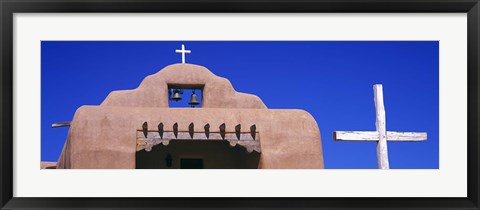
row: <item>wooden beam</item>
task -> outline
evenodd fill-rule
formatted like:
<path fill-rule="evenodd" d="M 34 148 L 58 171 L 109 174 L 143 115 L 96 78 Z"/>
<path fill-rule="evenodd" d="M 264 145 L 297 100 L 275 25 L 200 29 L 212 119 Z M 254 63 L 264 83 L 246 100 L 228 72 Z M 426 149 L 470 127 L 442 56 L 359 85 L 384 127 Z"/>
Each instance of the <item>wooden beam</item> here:
<path fill-rule="evenodd" d="M 204 126 L 206 138 L 208 139 L 209 137 L 209 132 L 210 134 L 209 128 L 210 130 L 210 126 L 208 123 Z"/>
<path fill-rule="evenodd" d="M 148 132 L 148 123 L 146 122 L 145 121 L 142 125 L 143 133 L 145 137 L 146 138 L 147 138 Z"/>
<path fill-rule="evenodd" d="M 178 136 L 178 123 L 174 123 L 173 128 L 173 132 L 176 139 Z"/>
<path fill-rule="evenodd" d="M 414 141 L 412 142 L 419 141 L 423 141 L 427 140 L 427 133 L 425 132 L 399 132 L 387 131 L 387 141 Z"/>
<path fill-rule="evenodd" d="M 223 123 L 219 126 L 220 134 L 222 137 L 222 139 L 225 139 L 226 126 L 225 123 Z"/>
<path fill-rule="evenodd" d="M 53 129 L 54 128 L 67 126 L 71 126 L 70 125 L 71 122 L 56 122 L 58 123 L 54 123 L 51 125 Z"/>
<path fill-rule="evenodd" d="M 162 139 L 157 131 L 148 131 L 148 137 L 145 138 L 142 131 L 137 131 L 137 135 L 136 138 L 139 139 L 162 140 L 229 140 L 252 141 L 259 141 L 258 132 L 256 134 L 257 139 L 253 139 L 250 132 L 240 132 L 240 139 L 238 139 L 235 132 L 225 132 L 224 137 L 218 132 L 210 132 L 209 138 L 207 138 L 206 134 L 200 131 L 194 132 L 193 139 L 190 135 L 190 131 L 178 131 L 177 135 L 175 136 L 174 132 L 170 131 L 164 131 Z"/>
<path fill-rule="evenodd" d="M 245 147 L 248 152 L 257 151 L 255 152 L 261 153 L 260 143 L 260 139 L 257 132 L 256 139 L 253 138 L 250 132 L 240 132 L 240 138 L 238 138 L 236 132 L 226 132 L 223 137 L 219 132 L 210 132 L 210 137 L 208 138 L 204 132 L 194 132 L 193 139 L 191 136 L 190 131 L 179 131 L 175 135 L 173 131 L 164 131 L 162 139 L 157 131 L 148 131 L 147 137 L 144 137 L 143 130 L 137 130 L 137 137 L 136 141 L 137 145 L 137 151 L 144 150 L 148 152 L 156 145 L 162 144 L 165 146 L 169 145 L 170 141 L 228 141 L 231 147 L 238 145 Z"/>
<path fill-rule="evenodd" d="M 336 141 L 378 141 L 378 136 L 379 136 L 378 132 L 374 131 L 333 131 L 333 139 Z M 427 140 L 427 132 L 401 132 L 387 131 L 387 141 L 399 141 L 406 142 L 410 141 L 414 142 Z"/>
<path fill-rule="evenodd" d="M 158 132 L 161 138 L 163 138 L 164 128 L 164 124 L 160 122 L 157 127 L 158 127 Z"/>
<path fill-rule="evenodd" d="M 251 135 L 255 141 L 256 135 L 256 126 L 254 123 L 250 128 Z"/>
<path fill-rule="evenodd" d="M 374 98 L 376 114 L 376 129 L 379 135 L 379 140 L 377 143 L 377 155 L 378 165 L 380 169 L 389 169 L 388 153 L 387 144 L 386 122 L 385 117 L 385 112 L 383 96 L 383 90 L 381 84 L 375 84 L 373 88 L 374 90 Z"/>
<path fill-rule="evenodd" d="M 190 123 L 188 128 L 189 130 L 189 134 L 192 139 L 193 139 L 194 133 L 194 123 L 192 123 L 194 122 Z"/>
<path fill-rule="evenodd" d="M 333 135 L 333 139 L 336 141 L 342 140 L 347 141 L 373 141 L 377 143 L 377 149 L 376 147 L 378 166 L 379 169 L 389 169 L 388 152 L 387 145 L 387 141 L 422 141 L 427 140 L 427 132 L 400 132 L 386 131 L 386 127 L 385 110 L 383 96 L 383 88 L 381 84 L 376 84 L 373 86 L 374 92 L 374 100 L 376 115 L 376 131 L 334 131 Z"/>
<path fill-rule="evenodd" d="M 378 141 L 378 132 L 374 131 L 334 131 L 333 134 L 333 139 L 337 141 Z"/>
<path fill-rule="evenodd" d="M 241 126 L 241 124 L 237 124 L 239 125 L 235 126 L 235 131 L 237 138 L 237 140 L 240 140 Z"/>

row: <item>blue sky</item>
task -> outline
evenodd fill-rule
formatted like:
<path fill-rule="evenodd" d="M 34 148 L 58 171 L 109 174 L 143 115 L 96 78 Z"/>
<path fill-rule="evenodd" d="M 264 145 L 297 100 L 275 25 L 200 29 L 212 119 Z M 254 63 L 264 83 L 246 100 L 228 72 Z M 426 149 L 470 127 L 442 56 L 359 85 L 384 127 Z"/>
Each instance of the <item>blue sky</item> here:
<path fill-rule="evenodd" d="M 145 77 L 155 73 L 168 65 L 181 62 L 181 55 L 174 52 L 183 44 L 193 53 L 186 56 L 187 63 L 205 66 L 215 74 L 229 79 L 236 91 L 254 94 L 260 97 L 269 109 L 303 109 L 312 114 L 320 128 L 324 153 L 325 167 L 331 169 L 377 169 L 376 142 L 333 142 L 332 131 L 375 131 L 375 110 L 373 98 L 373 84 L 383 83 L 387 131 L 428 132 L 428 140 L 424 142 L 387 142 L 391 169 L 414 169 L 419 168 L 434 169 L 439 167 L 439 43 L 435 41 L 280 41 L 223 41 L 219 42 L 201 41 L 42 41 L 41 56 L 41 157 L 42 161 L 57 161 L 67 136 L 68 127 L 51 128 L 52 122 L 71 121 L 76 109 L 83 105 L 99 105 L 112 90 L 135 89 Z"/>

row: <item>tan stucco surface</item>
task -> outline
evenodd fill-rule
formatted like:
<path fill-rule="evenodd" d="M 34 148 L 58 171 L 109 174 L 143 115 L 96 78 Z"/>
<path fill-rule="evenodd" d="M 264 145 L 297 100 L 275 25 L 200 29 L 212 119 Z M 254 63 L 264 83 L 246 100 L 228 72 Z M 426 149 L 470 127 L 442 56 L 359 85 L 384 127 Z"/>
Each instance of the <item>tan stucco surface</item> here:
<path fill-rule="evenodd" d="M 57 168 L 112 168 L 131 169 L 135 168 L 136 141 L 137 130 L 142 130 L 142 124 L 147 121 L 149 125 L 156 125 L 160 122 L 164 123 L 166 129 L 171 129 L 174 123 L 178 123 L 180 132 L 188 130 L 188 125 L 192 122 L 200 128 L 207 123 L 211 124 L 210 132 L 219 131 L 218 125 L 225 123 L 227 132 L 233 132 L 235 125 L 242 124 L 242 128 L 247 128 L 255 123 L 260 136 L 261 150 L 259 168 L 289 168 L 293 169 L 308 168 L 324 168 L 320 131 L 313 117 L 307 112 L 300 110 L 269 110 L 257 96 L 236 92 L 228 80 L 216 76 L 204 67 L 188 64 L 175 64 L 167 67 L 155 74 L 146 77 L 136 90 L 113 91 L 100 106 L 82 106 L 76 112 L 72 121 L 64 148 L 58 162 Z M 167 84 L 204 85 L 203 108 L 168 108 L 168 99 Z"/>
<path fill-rule="evenodd" d="M 54 162 L 42 161 L 40 167 L 42 169 L 55 169 L 57 164 L 57 162 Z"/>
<path fill-rule="evenodd" d="M 203 103 L 202 107 L 207 108 L 266 108 L 265 104 L 255 95 L 237 92 L 233 88 L 229 80 L 215 75 L 209 70 L 202 66 L 190 64 L 174 64 L 166 67 L 155 74 L 146 77 L 137 89 L 131 90 L 114 91 L 110 93 L 101 105 L 104 106 L 118 106 L 141 107 L 168 107 L 168 95 L 167 84 L 196 85 L 204 85 L 203 94 Z"/>

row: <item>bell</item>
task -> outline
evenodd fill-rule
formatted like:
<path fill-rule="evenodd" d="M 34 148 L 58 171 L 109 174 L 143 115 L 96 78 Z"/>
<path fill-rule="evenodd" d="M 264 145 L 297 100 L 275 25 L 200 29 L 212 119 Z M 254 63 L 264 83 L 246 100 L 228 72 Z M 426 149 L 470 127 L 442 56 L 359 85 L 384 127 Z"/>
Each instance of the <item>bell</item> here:
<path fill-rule="evenodd" d="M 195 95 L 195 91 L 193 91 L 193 92 L 190 99 L 189 106 L 190 104 L 193 108 L 195 105 L 199 105 L 200 103 L 198 100 L 198 98 L 196 94 Z"/>
<path fill-rule="evenodd" d="M 172 94 L 171 100 L 178 101 L 182 99 L 180 94 L 178 90 L 175 90 L 173 96 Z"/>

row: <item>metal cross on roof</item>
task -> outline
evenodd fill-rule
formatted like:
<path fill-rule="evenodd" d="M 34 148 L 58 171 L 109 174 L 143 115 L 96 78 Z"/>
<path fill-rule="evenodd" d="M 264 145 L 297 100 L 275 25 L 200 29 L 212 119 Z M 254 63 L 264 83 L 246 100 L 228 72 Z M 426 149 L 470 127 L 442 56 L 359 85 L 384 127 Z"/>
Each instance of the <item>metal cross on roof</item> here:
<path fill-rule="evenodd" d="M 185 64 L 185 54 L 190 54 L 191 52 L 191 50 L 185 50 L 185 48 L 183 44 L 182 45 L 182 49 L 180 50 L 177 49 L 175 52 L 177 53 L 181 53 L 182 55 L 182 64 Z"/>

